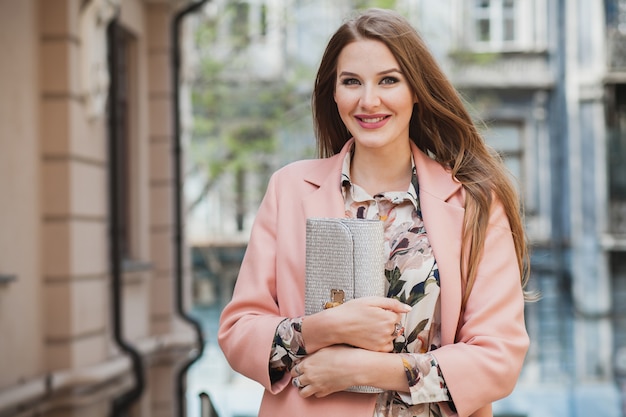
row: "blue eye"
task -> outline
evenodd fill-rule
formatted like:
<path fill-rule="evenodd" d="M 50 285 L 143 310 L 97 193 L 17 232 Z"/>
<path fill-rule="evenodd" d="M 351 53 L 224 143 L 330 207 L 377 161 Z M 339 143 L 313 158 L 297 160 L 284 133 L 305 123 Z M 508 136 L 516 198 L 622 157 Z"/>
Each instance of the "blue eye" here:
<path fill-rule="evenodd" d="M 341 80 L 341 84 L 346 85 L 359 85 L 360 83 L 357 79 L 353 78 L 346 78 Z"/>
<path fill-rule="evenodd" d="M 381 84 L 394 84 L 400 81 L 399 80 L 399 79 L 395 77 L 387 76 L 389 77 L 386 77 L 381 80 Z"/>

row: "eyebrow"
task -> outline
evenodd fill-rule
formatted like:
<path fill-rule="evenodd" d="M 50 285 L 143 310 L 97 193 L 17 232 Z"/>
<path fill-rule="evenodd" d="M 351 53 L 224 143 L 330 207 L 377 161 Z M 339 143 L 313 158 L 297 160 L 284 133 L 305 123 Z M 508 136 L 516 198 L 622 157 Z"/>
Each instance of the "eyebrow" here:
<path fill-rule="evenodd" d="M 397 73 L 402 74 L 402 73 L 399 69 L 393 68 L 391 69 L 385 70 L 378 73 L 375 75 L 386 75 L 392 73 Z M 358 74 L 347 71 L 343 71 L 338 75 L 341 76 L 358 76 Z"/>

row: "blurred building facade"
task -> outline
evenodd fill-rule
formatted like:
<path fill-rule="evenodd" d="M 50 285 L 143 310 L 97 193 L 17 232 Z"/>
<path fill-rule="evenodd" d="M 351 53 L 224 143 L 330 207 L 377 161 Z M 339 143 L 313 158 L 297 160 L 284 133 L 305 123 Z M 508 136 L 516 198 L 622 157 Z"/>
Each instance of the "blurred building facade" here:
<path fill-rule="evenodd" d="M 485 139 L 499 151 L 519 184 L 526 210 L 526 224 L 532 250 L 532 286 L 542 294 L 541 301 L 527 305 L 527 322 L 532 344 L 518 389 L 512 396 L 499 404 L 503 412 L 532 416 L 554 409 L 550 415 L 574 416 L 583 415 L 619 416 L 624 414 L 624 363 L 625 272 L 624 181 L 623 163 L 626 159 L 623 85 L 625 78 L 623 59 L 626 2 L 619 0 L 603 1 L 492 0 L 467 2 L 457 1 L 450 2 L 452 36 L 440 41 L 446 52 L 442 60 L 453 82 L 465 96 L 476 115 L 486 122 Z M 418 26 L 436 36 L 442 30 L 422 12 L 424 19 Z"/>
<path fill-rule="evenodd" d="M 177 375 L 197 346 L 197 333 L 176 307 L 174 292 L 179 277 L 185 295 L 191 281 L 175 271 L 176 231 L 174 216 L 175 190 L 172 154 L 174 135 L 174 103 L 172 21 L 191 5 L 190 0 L 1 0 L 0 5 L 0 263 L 0 416 L 174 416 L 179 405 Z"/>

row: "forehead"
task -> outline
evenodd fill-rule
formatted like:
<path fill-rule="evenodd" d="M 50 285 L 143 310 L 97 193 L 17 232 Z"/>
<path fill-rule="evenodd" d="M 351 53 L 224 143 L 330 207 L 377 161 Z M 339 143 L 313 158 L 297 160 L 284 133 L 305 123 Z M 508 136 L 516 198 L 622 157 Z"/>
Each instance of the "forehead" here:
<path fill-rule="evenodd" d="M 389 49 L 383 42 L 369 39 L 353 41 L 346 45 L 338 56 L 337 67 L 338 73 L 343 71 L 356 73 L 385 71 L 394 68 L 399 70 L 399 66 L 397 60 Z"/>

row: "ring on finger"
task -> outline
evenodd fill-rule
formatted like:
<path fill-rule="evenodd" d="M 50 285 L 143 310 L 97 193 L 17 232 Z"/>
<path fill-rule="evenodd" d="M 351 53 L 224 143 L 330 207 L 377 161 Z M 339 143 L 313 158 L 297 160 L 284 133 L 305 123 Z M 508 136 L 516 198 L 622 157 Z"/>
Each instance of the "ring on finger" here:
<path fill-rule="evenodd" d="M 299 377 L 294 377 L 296 378 L 293 378 L 292 382 L 295 388 L 300 389 L 304 388 L 304 385 L 302 385 L 299 379 Z"/>
<path fill-rule="evenodd" d="M 395 325 L 394 330 L 391 335 L 394 337 L 395 337 L 403 333 L 404 329 L 401 324 L 402 323 L 396 322 Z"/>

